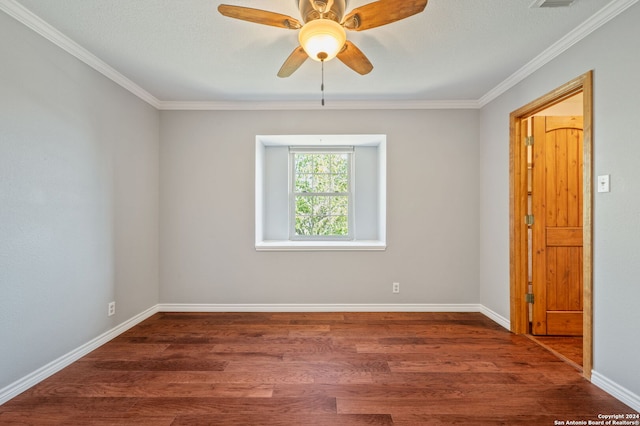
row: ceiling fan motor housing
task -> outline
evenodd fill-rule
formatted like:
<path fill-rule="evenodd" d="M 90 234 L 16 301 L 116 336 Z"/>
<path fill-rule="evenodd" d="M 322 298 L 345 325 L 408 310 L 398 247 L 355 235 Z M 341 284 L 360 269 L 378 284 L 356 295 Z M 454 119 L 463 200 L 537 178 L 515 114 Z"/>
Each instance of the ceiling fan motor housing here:
<path fill-rule="evenodd" d="M 345 13 L 347 5 L 347 0 L 297 0 L 301 16 L 305 23 L 323 17 L 323 18 L 332 20 L 340 23 Z"/>

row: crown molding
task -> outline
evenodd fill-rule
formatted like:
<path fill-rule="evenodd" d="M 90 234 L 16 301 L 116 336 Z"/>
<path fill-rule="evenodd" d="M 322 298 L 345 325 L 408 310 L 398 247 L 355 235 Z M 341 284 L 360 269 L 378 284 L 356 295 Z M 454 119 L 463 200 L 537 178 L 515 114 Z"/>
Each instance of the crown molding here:
<path fill-rule="evenodd" d="M 529 76 L 581 40 L 639 1 L 640 0 L 614 0 L 606 6 L 533 59 L 483 96 L 478 101 L 480 108 L 483 107 Z"/>
<path fill-rule="evenodd" d="M 94 55 L 57 30 L 14 0 L 0 0 L 0 9 L 26 26 L 102 74 L 158 110 L 333 110 L 388 110 L 453 109 L 480 109 L 529 76 L 594 31 L 639 1 L 640 0 L 613 0 L 606 6 L 533 59 L 477 100 L 447 100 L 431 101 L 427 100 L 365 101 L 330 101 L 323 107 L 319 102 L 309 101 L 240 101 L 218 102 L 161 101 Z"/>
<path fill-rule="evenodd" d="M 161 101 L 157 109 L 162 110 L 399 110 L 422 109 L 476 109 L 480 107 L 477 100 L 460 100 L 424 101 L 413 100 L 399 101 L 382 101 L 378 100 L 366 101 L 334 101 L 328 100 L 323 107 L 319 101 L 255 101 L 219 102 Z"/>
<path fill-rule="evenodd" d="M 158 99 L 84 48 L 21 5 L 13 0 L 0 0 L 0 9 L 7 14 L 70 54 L 91 67 L 111 80 L 157 109 L 159 108 L 160 103 Z"/>

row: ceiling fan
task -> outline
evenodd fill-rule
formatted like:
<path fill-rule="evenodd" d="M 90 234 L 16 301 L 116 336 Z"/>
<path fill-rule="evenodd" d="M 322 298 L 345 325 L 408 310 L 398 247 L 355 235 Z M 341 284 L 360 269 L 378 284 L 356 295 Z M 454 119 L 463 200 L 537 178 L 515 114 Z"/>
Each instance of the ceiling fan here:
<path fill-rule="evenodd" d="M 256 23 L 293 30 L 299 30 L 299 46 L 295 48 L 279 70 L 278 77 L 290 77 L 309 57 L 317 61 L 324 62 L 336 57 L 354 71 L 362 75 L 368 74 L 374 67 L 362 51 L 346 38 L 346 30 L 355 31 L 362 31 L 388 24 L 401 20 L 423 11 L 429 0 L 379 0 L 354 9 L 345 15 L 347 0 L 296 0 L 304 23 L 292 17 L 274 12 L 252 8 L 223 4 L 218 7 L 218 11 L 224 16 Z"/>

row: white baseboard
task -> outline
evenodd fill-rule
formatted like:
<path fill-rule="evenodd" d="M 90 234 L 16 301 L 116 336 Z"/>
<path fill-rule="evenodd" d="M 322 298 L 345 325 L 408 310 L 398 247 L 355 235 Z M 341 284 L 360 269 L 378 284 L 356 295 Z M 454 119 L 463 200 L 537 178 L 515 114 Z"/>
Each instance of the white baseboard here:
<path fill-rule="evenodd" d="M 477 312 L 481 313 L 506 329 L 510 331 L 510 320 L 507 319 L 481 304 L 158 304 L 158 312 Z"/>
<path fill-rule="evenodd" d="M 621 386 L 595 371 L 592 371 L 591 380 L 592 383 L 630 407 L 634 410 L 640 412 L 640 396 Z"/>
<path fill-rule="evenodd" d="M 158 304 L 159 312 L 481 312 L 481 305 L 477 304 Z"/>
<path fill-rule="evenodd" d="M 152 307 L 102 334 L 81 346 L 64 355 L 0 390 L 0 406 L 11 399 L 66 367 L 92 351 L 106 343 L 154 314 L 158 311 L 158 304 Z"/>
<path fill-rule="evenodd" d="M 489 318 L 506 329 L 511 330 L 510 324 L 510 320 L 500 315 L 488 308 L 483 305 L 480 305 L 480 313 L 481 313 Z"/>

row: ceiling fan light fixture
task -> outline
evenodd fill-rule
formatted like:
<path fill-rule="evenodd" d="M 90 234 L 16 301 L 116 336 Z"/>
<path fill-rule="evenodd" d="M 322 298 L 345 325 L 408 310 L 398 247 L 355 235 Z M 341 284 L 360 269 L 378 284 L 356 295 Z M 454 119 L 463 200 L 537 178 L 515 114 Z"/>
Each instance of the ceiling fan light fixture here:
<path fill-rule="evenodd" d="M 329 19 L 317 19 L 308 22 L 303 26 L 299 33 L 299 42 L 309 57 L 317 61 L 327 61 L 333 59 L 342 49 L 346 41 L 346 30 L 338 23 Z"/>

